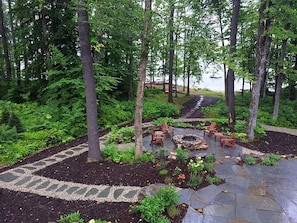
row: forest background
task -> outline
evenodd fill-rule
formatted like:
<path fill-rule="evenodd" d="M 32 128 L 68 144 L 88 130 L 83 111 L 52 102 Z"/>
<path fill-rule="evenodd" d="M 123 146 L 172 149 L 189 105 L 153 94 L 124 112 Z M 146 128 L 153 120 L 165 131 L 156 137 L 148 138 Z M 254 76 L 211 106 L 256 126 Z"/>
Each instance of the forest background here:
<path fill-rule="evenodd" d="M 162 1 L 155 0 L 151 13 L 151 33 L 146 76 L 151 82 L 160 77 L 165 81 L 169 75 L 169 86 L 166 90 L 164 84 L 161 90 L 145 90 L 143 119 L 162 117 L 170 117 L 176 115 L 182 103 L 191 98 L 190 81 L 195 77 L 196 81 L 201 81 L 201 72 L 210 66 L 224 66 L 225 94 L 221 94 L 221 103 L 211 110 L 211 115 L 226 118 L 232 115 L 232 120 L 242 120 L 252 123 L 258 122 L 295 128 L 297 124 L 297 96 L 296 85 L 297 77 L 296 34 L 297 16 L 295 0 L 286 1 L 264 0 L 259 1 L 239 0 L 230 1 L 224 0 L 176 1 L 172 0 Z M 0 144 L 1 164 L 12 163 L 25 156 L 51 145 L 68 141 L 87 132 L 85 92 L 77 23 L 77 1 L 63 0 L 55 1 L 49 0 L 37 1 L 10 0 L 1 2 L 0 19 L 1 49 L 3 53 L 0 58 L 0 106 L 1 117 L 0 134 Z M 100 129 L 107 128 L 120 123 L 133 121 L 135 112 L 135 101 L 138 78 L 137 74 L 141 55 L 141 45 L 143 21 L 143 8 L 142 1 L 132 0 L 93 1 L 84 1 L 89 17 L 91 49 L 96 87 L 98 114 L 98 124 Z M 242 91 L 240 95 L 234 95 L 234 78 L 239 79 L 244 83 L 251 82 L 253 87 L 251 92 Z M 185 94 L 176 94 L 171 90 L 178 78 L 182 78 L 184 83 L 179 89 Z M 248 124 L 245 131 L 253 137 L 255 127 Z M 163 94 L 168 89 L 168 95 Z"/>

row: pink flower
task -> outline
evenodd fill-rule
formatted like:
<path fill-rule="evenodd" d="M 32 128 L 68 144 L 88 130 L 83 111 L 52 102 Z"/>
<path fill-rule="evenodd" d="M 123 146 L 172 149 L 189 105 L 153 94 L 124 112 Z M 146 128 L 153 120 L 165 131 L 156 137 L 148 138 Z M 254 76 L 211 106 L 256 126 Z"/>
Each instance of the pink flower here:
<path fill-rule="evenodd" d="M 158 163 L 154 166 L 157 168 L 160 168 L 161 166 L 162 165 Z"/>
<path fill-rule="evenodd" d="M 178 178 L 179 181 L 183 182 L 184 181 L 186 177 L 185 174 L 179 174 L 177 178 Z"/>

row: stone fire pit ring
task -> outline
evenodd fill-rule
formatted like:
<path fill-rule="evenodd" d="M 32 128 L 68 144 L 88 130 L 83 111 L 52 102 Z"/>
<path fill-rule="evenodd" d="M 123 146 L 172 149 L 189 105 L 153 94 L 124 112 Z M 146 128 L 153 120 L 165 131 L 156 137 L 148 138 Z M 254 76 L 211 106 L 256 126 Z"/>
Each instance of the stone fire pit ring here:
<path fill-rule="evenodd" d="M 207 143 L 203 137 L 192 134 L 187 134 L 183 135 L 174 135 L 172 139 L 175 144 L 179 147 L 183 149 L 194 150 L 205 150 L 209 147 Z"/>

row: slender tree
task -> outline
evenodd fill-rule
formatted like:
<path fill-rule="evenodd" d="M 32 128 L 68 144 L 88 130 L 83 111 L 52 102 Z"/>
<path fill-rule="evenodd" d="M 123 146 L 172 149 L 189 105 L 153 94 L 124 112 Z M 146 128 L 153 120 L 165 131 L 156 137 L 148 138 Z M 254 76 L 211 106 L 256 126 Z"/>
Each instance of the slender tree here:
<path fill-rule="evenodd" d="M 77 11 L 78 15 L 78 30 L 80 42 L 81 56 L 83 71 L 84 82 L 85 86 L 86 98 L 87 123 L 88 127 L 88 143 L 89 147 L 88 154 L 88 162 L 98 161 L 102 161 L 103 159 L 100 149 L 99 140 L 99 136 L 97 116 L 97 107 L 96 98 L 95 83 L 93 67 L 92 62 L 90 41 L 89 28 L 88 17 L 88 13 L 86 7 L 86 0 L 79 0 L 78 5 Z"/>
<path fill-rule="evenodd" d="M 144 85 L 146 73 L 146 70 L 148 58 L 148 54 L 150 38 L 151 15 L 151 10 L 152 0 L 145 0 L 144 19 L 143 34 L 142 38 L 141 51 L 141 55 L 138 76 L 138 81 L 137 94 L 135 112 L 135 120 L 134 124 L 135 130 L 135 156 L 140 156 L 142 153 L 142 146 L 143 142 L 142 131 L 142 115 L 143 105 Z"/>
<path fill-rule="evenodd" d="M 5 78 L 8 80 L 11 79 L 11 69 L 10 58 L 8 48 L 8 44 L 6 34 L 6 29 L 4 24 L 4 18 L 2 4 L 2 0 L 0 0 L 0 33 L 2 40 L 3 49 L 5 58 L 6 72 Z M 8 82 L 9 84 L 9 81 Z"/>
<path fill-rule="evenodd" d="M 268 55 L 269 49 L 271 44 L 271 40 L 269 32 L 272 27 L 272 22 L 267 10 L 271 4 L 271 1 L 261 0 L 259 12 L 259 18 L 258 33 L 256 51 L 255 65 L 254 76 L 254 83 L 252 87 L 252 91 L 251 100 L 249 107 L 249 114 L 247 124 L 247 135 L 250 140 L 254 140 L 254 130 L 256 126 L 257 116 L 261 86 L 261 83 L 264 77 L 265 72 L 266 68 L 266 62 Z"/>
<path fill-rule="evenodd" d="M 228 70 L 227 77 L 227 87 L 228 99 L 229 119 L 229 125 L 230 127 L 234 127 L 235 121 L 235 105 L 234 86 L 234 72 L 233 70 L 229 68 Z M 236 40 L 238 23 L 240 6 L 240 0 L 234 0 L 233 5 L 233 12 L 231 25 L 230 44 L 230 51 L 231 57 L 233 56 L 236 50 Z"/>
<path fill-rule="evenodd" d="M 169 27 L 169 81 L 168 98 L 168 102 L 173 103 L 172 90 L 173 73 L 174 61 L 174 8 L 175 10 L 174 2 L 171 0 L 170 3 L 170 8 Z"/>

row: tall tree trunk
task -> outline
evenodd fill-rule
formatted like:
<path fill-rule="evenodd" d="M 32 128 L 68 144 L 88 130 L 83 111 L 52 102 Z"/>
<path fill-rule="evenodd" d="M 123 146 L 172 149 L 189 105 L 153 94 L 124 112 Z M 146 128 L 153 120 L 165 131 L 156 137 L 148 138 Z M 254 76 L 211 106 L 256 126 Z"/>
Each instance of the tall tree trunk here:
<path fill-rule="evenodd" d="M 170 32 L 169 37 L 169 47 L 170 45 L 169 54 L 169 83 L 168 102 L 173 103 L 172 90 L 173 71 L 174 61 L 174 32 L 173 28 L 174 20 L 174 7 L 175 7 L 173 2 L 171 2 L 170 5 L 170 10 L 169 27 Z"/>
<path fill-rule="evenodd" d="M 227 74 L 227 78 L 228 88 L 227 87 L 228 98 L 229 120 L 229 126 L 233 128 L 236 121 L 235 116 L 235 105 L 234 86 L 234 72 L 230 67 Z M 236 50 L 236 40 L 238 23 L 240 6 L 240 0 L 234 0 L 233 8 L 233 12 L 231 25 L 230 44 L 230 54 L 232 58 Z"/>
<path fill-rule="evenodd" d="M 6 31 L 3 12 L 2 4 L 2 0 L 0 0 L 0 34 L 2 38 L 2 42 L 4 54 L 5 59 L 6 71 L 6 75 L 4 75 L 3 79 L 7 79 L 8 82 L 7 82 L 9 85 L 9 81 L 11 78 L 11 67 L 9 53 L 8 48 L 8 44 L 6 35 Z"/>
<path fill-rule="evenodd" d="M 84 82 L 85 86 L 86 100 L 87 122 L 88 130 L 88 144 L 89 148 L 88 153 L 88 162 L 98 161 L 102 161 L 103 159 L 100 149 L 99 140 L 99 136 L 97 114 L 97 106 L 96 99 L 95 82 L 94 73 L 91 55 L 90 38 L 89 30 L 88 15 L 86 7 L 86 0 L 79 0 L 78 5 L 77 11 L 78 15 L 78 30 L 80 42 L 81 57 L 82 63 Z"/>
<path fill-rule="evenodd" d="M 280 96 L 283 80 L 285 75 L 284 74 L 282 70 L 283 69 L 283 65 L 281 65 L 279 70 L 280 70 L 281 73 L 278 76 L 276 84 L 276 88 L 274 100 L 273 118 L 273 120 L 277 120 L 278 116 L 279 106 L 280 100 Z M 281 55 L 280 60 L 281 64 L 284 61 L 285 57 L 287 43 L 287 39 L 286 39 L 282 41 Z"/>
<path fill-rule="evenodd" d="M 14 51 L 13 55 L 13 59 L 12 60 L 15 65 L 17 65 L 17 73 L 18 77 L 17 80 L 20 80 L 20 66 L 19 59 L 17 57 L 16 41 L 14 27 L 14 20 L 12 12 L 11 1 L 12 0 L 8 0 L 7 3 L 8 3 L 9 15 L 11 35 L 13 46 Z M 15 68 L 16 67 L 12 66 L 12 73 L 14 76 L 15 72 Z"/>
<path fill-rule="evenodd" d="M 141 55 L 138 76 L 138 82 L 136 102 L 135 115 L 135 120 L 134 124 L 135 130 L 135 155 L 136 157 L 142 155 L 143 140 L 142 131 L 142 117 L 143 105 L 144 85 L 146 73 L 146 69 L 148 58 L 148 54 L 150 38 L 151 15 L 151 8 L 152 0 L 145 0 L 144 21 L 143 33 L 141 49 Z"/>
<path fill-rule="evenodd" d="M 264 76 L 266 67 L 266 62 L 271 42 L 271 39 L 268 32 L 271 30 L 272 24 L 271 20 L 267 14 L 265 14 L 267 9 L 270 5 L 271 1 L 261 0 L 261 3 L 259 11 L 258 37 L 256 49 L 255 67 L 254 74 L 254 83 L 252 87 L 252 92 L 251 101 L 249 107 L 249 114 L 247 124 L 247 130 L 246 128 L 247 135 L 250 140 L 254 140 L 254 130 L 256 126 L 258 108 L 260 93 L 261 86 L 261 82 Z"/>

